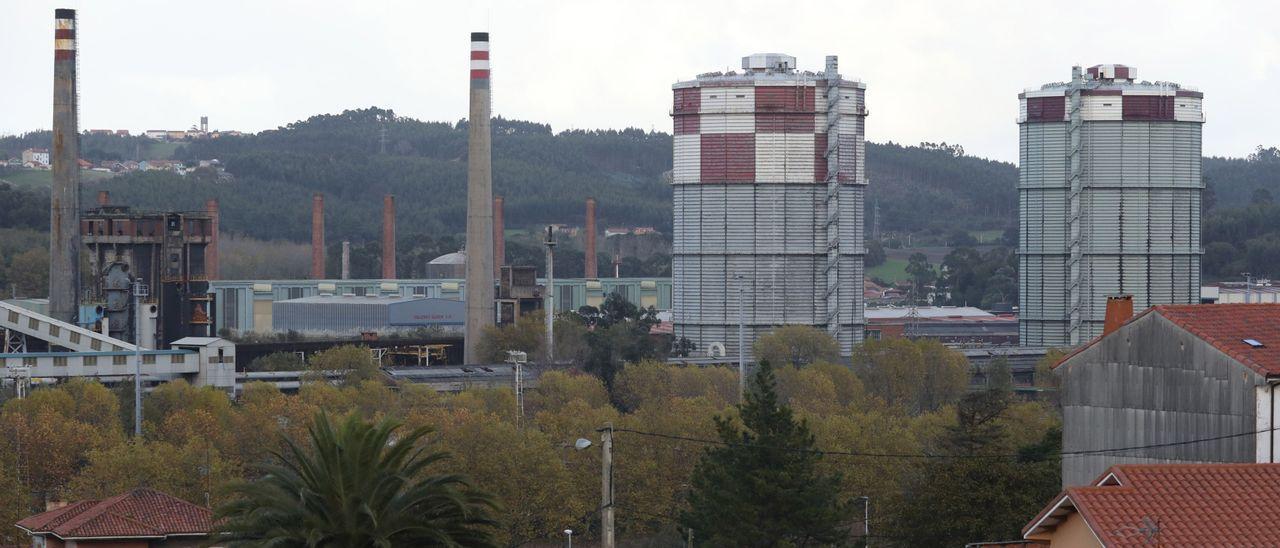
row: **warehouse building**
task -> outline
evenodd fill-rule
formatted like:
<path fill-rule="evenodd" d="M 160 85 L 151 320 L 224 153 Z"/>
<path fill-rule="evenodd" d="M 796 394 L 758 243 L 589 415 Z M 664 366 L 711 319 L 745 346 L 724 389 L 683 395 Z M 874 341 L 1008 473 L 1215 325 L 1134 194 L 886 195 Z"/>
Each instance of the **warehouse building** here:
<path fill-rule="evenodd" d="M 377 332 L 426 328 L 453 330 L 461 327 L 465 320 L 464 302 L 458 300 L 417 297 L 367 295 L 357 296 L 348 294 L 340 296 L 318 296 L 287 300 L 273 303 L 273 321 L 277 331 L 318 332 L 338 334 L 373 331 Z"/>

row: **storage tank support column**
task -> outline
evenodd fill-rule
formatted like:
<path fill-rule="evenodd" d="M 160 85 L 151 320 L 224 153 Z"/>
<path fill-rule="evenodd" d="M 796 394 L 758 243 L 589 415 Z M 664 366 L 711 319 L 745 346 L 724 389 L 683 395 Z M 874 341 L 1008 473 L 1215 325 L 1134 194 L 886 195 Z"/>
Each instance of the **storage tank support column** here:
<path fill-rule="evenodd" d="M 825 76 L 827 87 L 827 145 L 826 156 L 827 174 L 826 178 L 827 190 L 825 201 L 826 254 L 827 258 L 824 272 L 826 277 L 826 322 L 827 332 L 839 341 L 840 317 L 839 300 L 840 220 L 839 185 L 840 165 L 839 149 L 840 127 L 840 79 L 837 56 L 826 56 Z"/>

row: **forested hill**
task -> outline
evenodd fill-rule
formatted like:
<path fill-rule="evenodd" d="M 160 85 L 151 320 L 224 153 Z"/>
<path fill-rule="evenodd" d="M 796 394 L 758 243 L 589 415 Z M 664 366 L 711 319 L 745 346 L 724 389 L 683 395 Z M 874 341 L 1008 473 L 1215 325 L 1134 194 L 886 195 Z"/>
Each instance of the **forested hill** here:
<path fill-rule="evenodd" d="M 164 145 L 137 138 L 85 136 L 83 150 L 87 160 L 154 159 L 159 152 L 189 162 L 218 158 L 233 177 L 228 182 L 201 172 L 184 178 L 165 172 L 136 173 L 101 182 L 86 182 L 86 198 L 99 189 L 111 190 L 115 201 L 147 208 L 196 209 L 210 196 L 221 199 L 224 229 L 260 238 L 302 241 L 309 239 L 310 199 L 316 191 L 327 195 L 326 223 L 329 235 L 357 240 L 377 240 L 382 194 L 396 194 L 401 233 L 453 234 L 463 231 L 465 216 L 467 123 L 425 122 L 398 116 L 388 110 L 370 108 L 317 116 L 258 134 Z M 671 191 L 664 177 L 671 168 L 671 135 L 635 129 L 555 132 L 546 124 L 495 119 L 493 153 L 494 191 L 506 197 L 506 223 L 512 229 L 551 223 L 581 224 L 586 196 L 598 197 L 600 225 L 653 226 L 667 233 L 671 225 Z M 867 143 L 867 172 L 870 183 L 865 212 L 870 223 L 878 215 L 882 233 L 907 233 L 943 235 L 954 231 L 999 230 L 1015 225 L 1017 169 L 1013 164 L 966 156 L 958 145 L 924 143 L 918 146 Z M 1247 158 L 1205 158 L 1204 171 L 1219 208 L 1244 205 L 1258 188 L 1280 193 L 1280 165 L 1268 148 Z M 26 146 L 48 146 L 49 132 L 36 132 L 22 136 L 0 138 L 0 154 L 15 156 Z"/>

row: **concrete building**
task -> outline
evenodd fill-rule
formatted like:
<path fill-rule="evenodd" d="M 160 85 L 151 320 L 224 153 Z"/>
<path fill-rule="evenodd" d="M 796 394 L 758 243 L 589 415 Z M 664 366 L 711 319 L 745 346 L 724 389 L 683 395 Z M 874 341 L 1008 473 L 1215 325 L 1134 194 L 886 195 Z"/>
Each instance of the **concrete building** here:
<path fill-rule="evenodd" d="M 1125 322 L 1123 305 L 1108 321 L 1109 332 L 1061 360 L 1054 369 L 1061 382 L 1064 453 L 1133 447 L 1148 447 L 1126 451 L 1076 455 L 1061 460 L 1064 486 L 1083 485 L 1116 464 L 1280 462 L 1280 433 L 1272 431 L 1280 404 L 1280 304 L 1226 304 L 1222 305 L 1159 305 Z"/>
<path fill-rule="evenodd" d="M 730 356 L 749 351 L 756 337 L 782 324 L 816 325 L 835 337 L 846 354 L 863 336 L 863 199 L 866 183 L 864 164 L 865 84 L 839 75 L 835 56 L 829 56 L 823 72 L 798 71 L 794 56 L 758 53 L 742 59 L 743 72 L 709 73 L 673 85 L 674 152 L 673 189 L 674 217 L 673 278 L 675 282 L 674 327 L 676 337 L 687 337 L 701 349 L 722 343 Z M 744 350 L 738 345 L 739 298 L 747 331 Z"/>
<path fill-rule="evenodd" d="M 1020 340 L 1022 344 L 1067 346 L 1085 343 L 1102 331 L 1106 294 L 1131 293 L 1138 308 L 1161 304 L 1188 304 L 1200 302 L 1201 127 L 1204 121 L 1201 93 L 1174 83 L 1137 81 L 1135 68 L 1121 65 L 1097 65 L 1085 71 L 1075 66 L 1071 82 L 1049 84 L 1020 94 L 1020 208 Z"/>
<path fill-rule="evenodd" d="M 894 338 L 927 339 L 937 340 L 950 346 L 963 347 L 1005 346 L 1018 344 L 1018 323 L 1016 317 L 1011 315 L 998 315 L 973 307 L 943 306 L 924 306 L 920 307 L 870 307 L 866 309 L 866 338 L 875 340 Z"/>
<path fill-rule="evenodd" d="M 332 297 L 376 295 L 386 297 L 411 297 L 463 301 L 465 293 L 465 280 L 458 278 L 448 279 L 351 280 L 218 280 L 210 282 L 216 315 L 215 331 L 226 329 L 241 332 L 273 332 L 282 330 L 274 320 L 274 302 L 320 296 Z M 599 306 L 609 294 L 617 293 L 639 307 L 653 307 L 661 311 L 672 308 L 672 282 L 670 278 L 605 278 L 596 280 L 556 278 L 555 285 L 556 310 L 576 310 L 583 306 Z M 545 284 L 545 279 L 538 279 L 537 284 Z"/>
<path fill-rule="evenodd" d="M 21 160 L 23 165 L 31 164 L 32 166 L 45 167 L 50 165 L 49 149 L 32 148 L 23 150 L 21 154 Z"/>

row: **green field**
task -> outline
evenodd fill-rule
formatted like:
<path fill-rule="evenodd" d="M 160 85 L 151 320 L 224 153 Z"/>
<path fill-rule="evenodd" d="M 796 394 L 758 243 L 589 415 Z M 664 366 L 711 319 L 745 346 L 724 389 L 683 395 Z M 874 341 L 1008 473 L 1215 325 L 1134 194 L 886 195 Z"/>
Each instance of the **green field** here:
<path fill-rule="evenodd" d="M 181 143 L 175 142 L 152 142 L 147 147 L 142 157 L 148 159 L 172 159 L 174 152 Z"/>
<path fill-rule="evenodd" d="M 882 264 L 871 268 L 867 270 L 867 279 L 879 279 L 891 283 L 900 280 L 904 280 L 909 278 L 905 270 L 908 263 L 906 260 L 889 258 Z"/>
<path fill-rule="evenodd" d="M 997 229 L 991 230 L 973 230 L 969 231 L 969 234 L 983 244 L 989 244 L 998 242 L 1003 235 L 1005 231 Z"/>

